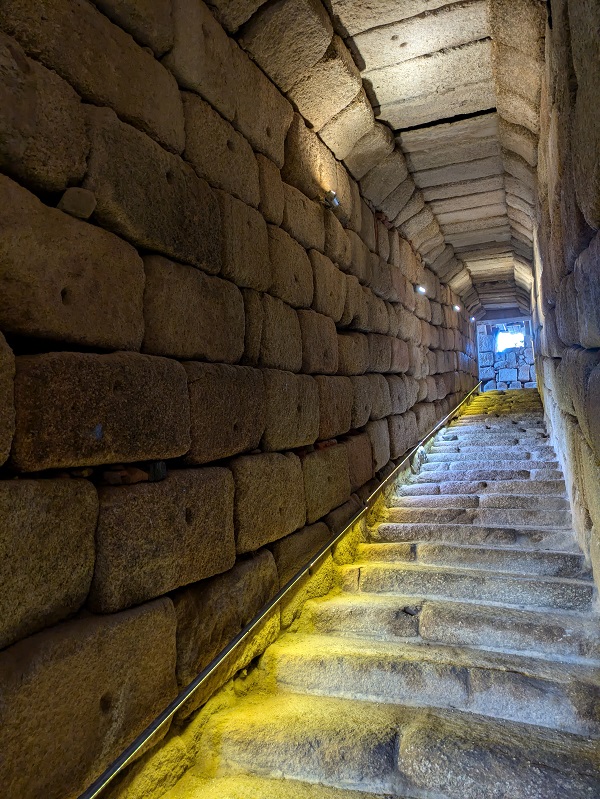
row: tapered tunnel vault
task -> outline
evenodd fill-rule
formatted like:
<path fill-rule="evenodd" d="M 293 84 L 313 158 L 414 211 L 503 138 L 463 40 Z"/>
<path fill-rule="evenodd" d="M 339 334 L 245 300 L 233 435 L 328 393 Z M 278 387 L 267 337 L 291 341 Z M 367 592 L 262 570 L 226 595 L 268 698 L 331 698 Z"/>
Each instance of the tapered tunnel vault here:
<path fill-rule="evenodd" d="M 128 770 L 99 795 L 105 799 L 393 796 L 409 798 L 594 797 L 597 785 L 597 631 L 595 611 L 600 526 L 600 153 L 600 6 L 593 0 L 267 0 L 0 0 L 0 465 L 0 777 L 7 799 L 76 799 L 276 594 L 283 584 L 354 517 L 405 456 L 482 381 L 486 393 L 418 455 L 369 529 L 355 533 L 280 605 Z M 488 339 L 516 322 L 526 330 L 523 351 L 484 363 Z"/>

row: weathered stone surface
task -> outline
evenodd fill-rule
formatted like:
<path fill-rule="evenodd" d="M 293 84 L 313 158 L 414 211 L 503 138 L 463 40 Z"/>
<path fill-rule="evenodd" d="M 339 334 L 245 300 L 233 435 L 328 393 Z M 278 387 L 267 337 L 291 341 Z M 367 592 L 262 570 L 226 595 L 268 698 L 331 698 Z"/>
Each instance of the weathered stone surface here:
<path fill-rule="evenodd" d="M 235 484 L 235 498 L 234 513 L 237 553 L 254 551 L 266 544 L 281 538 L 304 525 L 306 520 L 306 506 L 302 471 L 299 458 L 292 454 L 271 453 L 244 456 L 234 459 L 231 463 Z"/>
<path fill-rule="evenodd" d="M 3 6 L 1 25 L 4 31 L 18 40 L 27 52 L 70 83 L 82 98 L 91 103 L 112 108 L 126 121 L 138 127 L 174 152 L 182 152 L 184 144 L 184 130 L 182 104 L 175 80 L 163 66 L 91 4 L 81 0 L 41 0 L 35 3 L 18 0 L 7 0 Z M 71 22 L 75 14 L 78 23 Z"/>
<path fill-rule="evenodd" d="M 95 5 L 117 25 L 132 35 L 140 44 L 150 47 L 158 57 L 169 50 L 173 42 L 173 24 L 171 14 L 171 0 L 160 0 L 156 2 L 152 0 L 94 0 Z"/>
<path fill-rule="evenodd" d="M 386 377 L 389 389 L 391 405 L 391 412 L 394 414 L 401 414 L 405 412 L 409 406 L 408 404 L 407 385 L 406 379 L 398 375 L 390 375 Z"/>
<path fill-rule="evenodd" d="M 175 263 L 161 256 L 149 255 L 144 257 L 146 279 L 144 293 L 144 316 L 145 328 L 142 350 L 147 353 L 183 359 L 200 359 L 217 362 L 234 363 L 239 362 L 244 350 L 244 335 L 245 327 L 244 306 L 241 292 L 233 283 L 214 276 L 209 276 L 189 266 Z"/>
<path fill-rule="evenodd" d="M 0 256 L 2 263 L 0 278 L 0 323 L 4 331 L 110 349 L 139 349 L 143 332 L 142 302 L 143 286 L 143 266 L 139 257 L 132 247 L 111 234 L 42 204 L 36 197 L 5 176 L 0 176 Z"/>
<path fill-rule="evenodd" d="M 56 207 L 63 212 L 80 219 L 87 220 L 92 216 L 97 204 L 94 193 L 87 189 L 76 187 L 68 187 L 62 196 Z"/>
<path fill-rule="evenodd" d="M 53 72 L 27 57 L 18 42 L 0 33 L 0 62 L 3 66 L 0 81 L 0 98 L 5 112 L 0 123 L 0 168 L 20 181 L 51 191 L 64 190 L 69 184 L 80 182 L 85 172 L 85 160 L 89 149 L 83 112 L 79 98 L 70 86 Z"/>
<path fill-rule="evenodd" d="M 356 67 L 349 51 L 340 37 L 334 36 L 323 57 L 302 76 L 288 92 L 288 96 L 316 132 L 355 98 L 362 85 L 360 73 Z"/>
<path fill-rule="evenodd" d="M 367 282 L 370 259 L 370 255 L 368 247 L 363 240 L 362 236 L 353 231 L 347 231 L 347 236 L 350 243 L 351 258 L 347 268 L 348 273 L 356 277 L 362 283 Z"/>
<path fill-rule="evenodd" d="M 312 303 L 312 308 L 319 313 L 328 316 L 335 322 L 339 322 L 343 314 L 346 297 L 346 280 L 344 274 L 334 265 L 330 259 L 315 250 L 311 250 L 309 254 L 313 272 L 314 288 L 314 295 Z"/>
<path fill-rule="evenodd" d="M 349 436 L 343 440 L 343 444 L 346 448 L 348 459 L 349 473 L 351 489 L 353 492 L 360 488 L 374 476 L 373 460 L 373 455 L 370 437 L 365 433 Z"/>
<path fill-rule="evenodd" d="M 415 192 L 415 185 L 412 177 L 408 176 L 379 204 L 380 210 L 391 220 L 398 218 Z"/>
<path fill-rule="evenodd" d="M 341 376 L 317 376 L 315 379 L 317 383 L 319 392 L 319 440 L 334 438 L 347 432 L 351 426 L 352 416 L 353 390 L 350 378 Z"/>
<path fill-rule="evenodd" d="M 294 187 L 284 183 L 284 191 L 285 201 L 282 227 L 294 238 L 307 249 L 313 248 L 321 252 L 324 250 L 325 234 L 323 210 L 322 206 L 311 200 Z"/>
<path fill-rule="evenodd" d="M 362 89 L 355 99 L 327 123 L 319 132 L 319 136 L 339 160 L 344 160 L 352 151 L 356 143 L 372 128 L 374 121 L 372 107 L 365 93 Z"/>
<path fill-rule="evenodd" d="M 408 171 L 405 159 L 400 149 L 396 148 L 382 161 L 373 167 L 362 179 L 360 183 L 362 192 L 366 197 L 378 207 L 408 176 Z"/>
<path fill-rule="evenodd" d="M 369 347 L 367 335 L 356 332 L 338 333 L 338 374 L 343 375 L 361 375 L 365 373 L 369 366 Z"/>
<path fill-rule="evenodd" d="M 555 314 L 557 331 L 560 338 L 566 345 L 570 346 L 579 344 L 578 306 L 576 292 L 575 275 L 572 273 L 562 279 L 559 286 L 556 299 Z"/>
<path fill-rule="evenodd" d="M 368 316 L 368 307 L 365 293 L 358 280 L 354 275 L 346 275 L 346 298 L 343 315 L 338 324 L 342 327 L 351 327 L 358 330 L 364 331 L 368 330 L 369 321 Z"/>
<path fill-rule="evenodd" d="M 15 383 L 16 429 L 11 458 L 16 468 L 22 471 L 170 458 L 185 454 L 190 445 L 189 408 L 185 371 L 180 364 L 163 358 L 129 353 L 102 355 L 63 352 L 18 357 Z"/>
<path fill-rule="evenodd" d="M 374 470 L 377 472 L 385 466 L 390 459 L 390 439 L 387 419 L 384 418 L 376 421 L 370 421 L 366 427 L 366 432 L 370 439 L 373 451 Z"/>
<path fill-rule="evenodd" d="M 15 361 L 13 353 L 0 332 L 0 466 L 4 463 L 9 455 L 15 428 L 14 387 Z"/>
<path fill-rule="evenodd" d="M 260 198 L 259 209 L 266 221 L 279 226 L 283 220 L 284 203 L 285 201 L 282 181 L 280 171 L 276 165 L 268 158 L 259 152 L 256 156 L 259 169 Z"/>
<path fill-rule="evenodd" d="M 336 161 L 332 153 L 314 132 L 308 128 L 301 114 L 295 113 L 285 140 L 285 160 L 282 171 L 282 177 L 284 182 L 296 188 L 309 198 L 318 202 L 322 202 L 325 192 L 329 190 L 337 190 L 337 170 Z"/>
<path fill-rule="evenodd" d="M 369 356 L 369 372 L 386 372 L 390 371 L 391 357 L 391 338 L 387 336 L 376 334 L 368 334 Z"/>
<path fill-rule="evenodd" d="M 189 464 L 203 464 L 249 450 L 257 448 L 265 427 L 265 390 L 261 372 L 255 368 L 188 362 L 185 366 L 189 387 L 191 422 L 191 445 L 186 459 Z"/>
<path fill-rule="evenodd" d="M 280 587 L 284 586 L 321 548 L 331 540 L 332 534 L 325 523 L 316 523 L 305 527 L 276 542 L 270 547 L 276 564 Z"/>
<path fill-rule="evenodd" d="M 256 13 L 245 27 L 240 41 L 242 45 L 282 91 L 287 91 L 323 56 L 330 44 L 333 34 L 331 22 L 325 9 L 318 0 L 303 0 L 296 2 L 289 0 L 278 0 L 273 4 L 265 5 Z"/>
<path fill-rule="evenodd" d="M 371 403 L 370 420 L 376 420 L 387 416 L 392 413 L 390 391 L 388 383 L 384 375 L 378 374 L 370 374 L 362 378 L 353 378 L 353 382 L 363 379 L 367 382 Z"/>
<path fill-rule="evenodd" d="M 262 371 L 264 381 L 266 401 L 265 412 L 266 424 L 261 444 L 262 448 L 267 451 L 276 451 L 296 448 L 314 443 L 318 437 L 319 427 L 319 397 L 317 385 L 312 377 L 274 370 L 266 369 Z"/>
<path fill-rule="evenodd" d="M 273 279 L 270 289 L 270 293 L 294 307 L 298 308 L 309 307 L 313 300 L 313 268 L 304 248 L 286 232 L 280 228 L 270 225 L 268 229 L 269 241 L 269 250 Z"/>
<path fill-rule="evenodd" d="M 575 263 L 574 278 L 576 293 L 576 304 L 578 324 L 578 339 L 584 347 L 591 348 L 600 347 L 600 234 L 596 234 L 589 247 L 580 254 Z"/>
<path fill-rule="evenodd" d="M 347 451 L 344 445 L 336 445 L 317 450 L 304 456 L 302 460 L 302 470 L 304 478 L 308 523 L 314 522 L 347 500 L 351 492 Z"/>
<path fill-rule="evenodd" d="M 104 226 L 140 246 L 200 267 L 206 271 L 216 273 L 221 267 L 221 226 L 217 201 L 208 185 L 196 175 L 192 168 L 177 157 L 169 153 L 138 130 L 119 121 L 112 110 L 89 107 L 91 149 L 84 187 L 94 192 L 97 202 L 94 218 Z"/>
<path fill-rule="evenodd" d="M 336 374 L 338 367 L 337 334 L 335 324 L 331 318 L 311 310 L 299 310 L 298 315 L 302 338 L 302 371 L 309 374 Z"/>
<path fill-rule="evenodd" d="M 171 599 L 163 598 L 134 609 L 105 617 L 91 616 L 62 623 L 18 643 L 1 653 L 0 662 L 3 690 L 0 735 L 3 756 L 0 772 L 7 793 L 27 799 L 36 799 L 41 796 L 78 796 L 164 708 L 177 694 L 175 675 L 175 616 Z M 44 713 L 32 713 L 32 707 L 45 708 Z"/>
<path fill-rule="evenodd" d="M 264 0 L 210 0 L 210 5 L 218 21 L 231 33 L 235 33 L 238 28 L 251 17 L 254 12 L 263 4 Z"/>
<path fill-rule="evenodd" d="M 389 331 L 389 316 L 386 302 L 382 299 L 378 297 L 367 287 L 363 287 L 363 291 L 367 305 L 368 321 L 366 329 L 372 332 L 386 335 Z"/>
<path fill-rule="evenodd" d="M 352 391 L 351 428 L 356 429 L 363 427 L 370 420 L 374 399 L 372 393 L 372 388 L 378 386 L 373 386 L 368 375 L 351 376 Z"/>
<path fill-rule="evenodd" d="M 182 94 L 184 103 L 186 141 L 185 148 L 185 157 L 192 165 L 199 176 L 216 188 L 222 189 L 248 204 L 257 208 L 260 199 L 259 172 L 255 156 L 247 140 L 239 133 L 207 103 L 195 94 L 187 92 Z"/>
<path fill-rule="evenodd" d="M 325 254 L 329 258 L 344 271 L 347 272 L 351 259 L 351 251 L 349 239 L 345 230 L 333 211 L 325 210 L 324 214 L 325 230 Z"/>
<path fill-rule="evenodd" d="M 156 597 L 180 587 L 228 570 L 235 563 L 235 547 L 233 521 L 233 504 L 234 486 L 231 472 L 224 468 L 171 470 L 165 480 L 128 486 L 99 488 L 99 508 L 94 573 L 88 603 L 93 612 L 112 613 Z"/>
<path fill-rule="evenodd" d="M 372 128 L 359 139 L 345 159 L 346 166 L 356 180 L 360 180 L 373 168 L 387 157 L 394 148 L 394 138 L 389 126 L 376 122 Z"/>
<path fill-rule="evenodd" d="M 262 291 L 269 290 L 273 279 L 271 263 L 269 255 L 269 242 L 266 222 L 257 210 L 224 192 L 218 190 L 217 195 L 220 208 L 222 231 L 222 275 L 235 282 L 238 286 Z"/>
<path fill-rule="evenodd" d="M 261 294 L 250 289 L 243 289 L 242 292 L 244 303 L 245 321 L 244 344 L 244 353 L 242 359 L 242 363 L 249 365 L 259 365 L 260 361 L 260 349 L 264 319 L 264 312 Z"/>
<path fill-rule="evenodd" d="M 390 457 L 394 459 L 400 458 L 410 448 L 411 444 L 406 428 L 404 416 L 400 415 L 393 415 L 388 418 L 388 422 L 390 445 Z"/>
<path fill-rule="evenodd" d="M 299 372 L 302 367 L 302 338 L 300 325 L 297 312 L 292 308 L 282 301 L 265 294 L 262 298 L 262 330 L 259 361 L 260 365 L 267 367 L 295 372 Z"/>
<path fill-rule="evenodd" d="M 86 480 L 6 480 L 0 482 L 0 511 L 3 557 L 0 567 L 3 589 L 0 604 L 0 649 L 5 647 L 74 613 L 82 606 L 88 593 L 94 566 L 94 537 L 98 507 L 96 491 Z"/>

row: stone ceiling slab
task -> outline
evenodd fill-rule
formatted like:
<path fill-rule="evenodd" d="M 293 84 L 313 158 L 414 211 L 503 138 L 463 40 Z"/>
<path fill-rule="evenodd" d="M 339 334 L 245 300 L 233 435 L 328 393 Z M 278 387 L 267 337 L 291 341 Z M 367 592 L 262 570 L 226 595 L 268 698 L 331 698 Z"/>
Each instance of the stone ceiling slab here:
<path fill-rule="evenodd" d="M 447 0 L 370 0 L 358 2 L 354 0 L 325 0 L 325 4 L 333 17 L 334 24 L 340 32 L 344 32 L 348 35 L 353 35 L 370 29 L 376 26 L 381 26 L 431 11 L 454 3 Z"/>

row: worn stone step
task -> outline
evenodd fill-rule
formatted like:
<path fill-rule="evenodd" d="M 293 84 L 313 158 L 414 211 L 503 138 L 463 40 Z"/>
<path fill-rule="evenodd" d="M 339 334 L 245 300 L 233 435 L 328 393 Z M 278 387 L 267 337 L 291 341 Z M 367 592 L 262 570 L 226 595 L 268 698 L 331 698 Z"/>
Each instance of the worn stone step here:
<path fill-rule="evenodd" d="M 431 523 L 402 523 L 384 522 L 369 530 L 371 542 L 388 543 L 423 541 L 438 541 L 461 544 L 511 545 L 529 548 L 552 549 L 559 551 L 579 551 L 572 533 L 567 531 L 536 528 L 518 528 L 469 524 Z"/>
<path fill-rule="evenodd" d="M 590 578 L 590 571 L 582 554 L 517 548 L 449 544 L 442 542 L 417 543 L 363 544 L 358 547 L 357 558 L 362 562 L 410 562 L 473 569 L 480 569 L 515 574 L 575 578 Z"/>
<path fill-rule="evenodd" d="M 393 704 L 406 704 L 424 707 L 453 708 L 482 715 L 596 737 L 600 732 L 600 691 L 593 683 L 600 675 L 600 667 L 574 664 L 556 663 L 524 656 L 428 643 L 393 642 L 318 635 L 287 634 L 266 650 L 260 666 L 286 690 Z"/>
<path fill-rule="evenodd" d="M 592 581 L 550 577 L 532 577 L 511 575 L 503 573 L 498 575 L 473 569 L 442 567 L 424 564 L 357 563 L 341 568 L 344 590 L 366 593 L 418 593 L 425 596 L 475 600 L 498 603 L 513 607 L 544 607 L 587 612 L 591 609 L 594 596 L 594 585 Z"/>
<path fill-rule="evenodd" d="M 519 610 L 476 602 L 444 599 L 425 599 L 419 595 L 372 595 L 343 593 L 325 600 L 321 599 L 306 602 L 301 617 L 301 628 L 307 631 L 389 639 L 421 638 L 428 641 L 458 645 L 474 646 L 546 656 L 556 660 L 565 659 L 600 661 L 600 621 L 597 616 L 557 610 L 545 611 L 541 609 Z"/>
<path fill-rule="evenodd" d="M 528 434 L 517 428 L 497 433 L 490 430 L 479 430 L 471 432 L 463 432 L 450 428 L 444 428 L 434 439 L 435 444 L 455 444 L 469 446 L 500 446 L 505 443 L 509 446 L 550 446 L 549 438 L 544 429 Z"/>
<path fill-rule="evenodd" d="M 415 482 L 430 482 L 441 481 L 446 482 L 449 478 L 454 482 L 488 481 L 497 480 L 520 480 L 529 479 L 533 481 L 542 480 L 559 480 L 563 477 L 561 469 L 543 468 L 536 468 L 529 464 L 527 468 L 518 468 L 494 469 L 487 467 L 483 464 L 477 467 L 473 464 L 471 469 L 464 469 L 465 464 L 460 464 L 460 468 L 442 471 L 423 470 L 411 479 Z"/>
<path fill-rule="evenodd" d="M 403 507 L 393 507 L 388 509 L 388 521 L 397 523 L 426 522 L 451 522 L 465 524 L 475 524 L 495 526 L 532 526 L 555 527 L 565 529 L 571 529 L 571 516 L 570 511 L 562 510 L 539 510 L 512 508 L 481 508 L 439 507 L 435 508 Z"/>
<path fill-rule="evenodd" d="M 395 496 L 413 496 L 442 494 L 446 495 L 475 493 L 479 495 L 486 494 L 504 494 L 517 495 L 521 494 L 545 496 L 545 495 L 564 496 L 566 492 L 566 487 L 561 475 L 561 479 L 545 480 L 540 479 L 533 481 L 527 478 L 523 479 L 499 480 L 486 479 L 462 481 L 458 480 L 429 482 L 425 479 L 417 483 L 411 482 L 395 487 Z"/>
<path fill-rule="evenodd" d="M 569 510 L 569 502 L 566 497 L 551 495 L 541 496 L 532 494 L 438 494 L 430 495 L 424 494 L 415 496 L 394 495 L 388 501 L 389 507 L 417 508 L 415 507 L 430 508 L 450 507 L 466 509 L 479 507 L 484 508 L 537 509 L 542 508 L 546 510 Z"/>
<path fill-rule="evenodd" d="M 493 456 L 487 459 L 484 452 L 480 452 L 478 459 L 468 458 L 446 461 L 428 460 L 421 465 L 422 472 L 428 472 L 432 471 L 439 472 L 450 471 L 479 470 L 488 469 L 492 471 L 505 470 L 510 471 L 523 469 L 530 470 L 556 470 L 558 466 L 558 461 L 541 461 L 525 458 L 518 460 L 504 459 Z"/>
<path fill-rule="evenodd" d="M 541 460 L 545 461 L 556 460 L 556 455 L 552 447 L 532 444 L 525 446 L 521 444 L 492 445 L 484 446 L 480 443 L 476 444 L 449 443 L 433 444 L 427 456 L 429 462 L 445 462 L 453 460 L 471 460 L 480 454 L 490 458 L 497 455 L 500 459 L 529 460 Z"/>
<path fill-rule="evenodd" d="M 354 700 L 276 692 L 272 695 L 248 695 L 231 710 L 217 714 L 208 720 L 198 746 L 200 764 L 205 764 L 207 776 L 222 776 L 244 772 L 269 777 L 303 780 L 372 793 L 455 799 L 499 799 L 503 796 L 519 799 L 593 799 L 600 790 L 600 754 L 597 742 L 576 735 L 510 722 L 486 719 L 467 713 L 387 705 Z M 504 794 L 496 792 L 499 784 Z"/>

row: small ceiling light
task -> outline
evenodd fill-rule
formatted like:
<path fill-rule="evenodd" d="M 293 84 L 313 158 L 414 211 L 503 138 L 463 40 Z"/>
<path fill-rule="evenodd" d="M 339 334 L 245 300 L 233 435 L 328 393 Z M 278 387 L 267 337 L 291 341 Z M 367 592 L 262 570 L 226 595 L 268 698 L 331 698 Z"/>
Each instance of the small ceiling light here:
<path fill-rule="evenodd" d="M 456 312 L 457 310 L 457 312 L 461 310 L 461 308 L 460 306 L 455 304 L 453 307 Z"/>
<path fill-rule="evenodd" d="M 419 284 L 416 288 L 417 291 L 422 294 L 426 294 L 426 288 L 420 285 Z"/>
<path fill-rule="evenodd" d="M 335 191 L 334 190 L 330 190 L 325 193 L 323 201 L 326 206 L 327 207 L 333 210 L 339 208 L 340 202 Z"/>
<path fill-rule="evenodd" d="M 475 322 L 476 320 L 477 319 L 473 316 L 471 316 L 470 319 L 471 322 Z"/>

